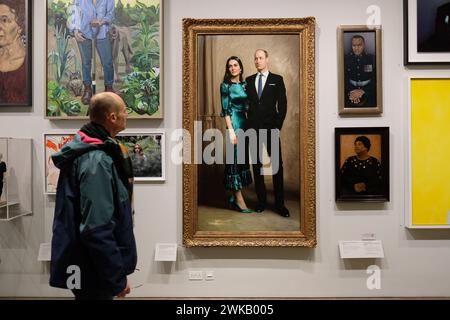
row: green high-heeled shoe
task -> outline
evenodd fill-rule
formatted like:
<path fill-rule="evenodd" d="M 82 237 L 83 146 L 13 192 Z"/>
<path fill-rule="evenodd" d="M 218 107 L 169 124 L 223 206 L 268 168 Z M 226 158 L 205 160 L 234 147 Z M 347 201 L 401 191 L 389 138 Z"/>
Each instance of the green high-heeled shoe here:
<path fill-rule="evenodd" d="M 230 196 L 228 199 L 228 201 L 231 207 L 237 211 L 241 212 L 242 213 L 253 213 L 254 211 L 250 209 L 246 208 L 241 208 L 237 202 L 234 196 Z"/>

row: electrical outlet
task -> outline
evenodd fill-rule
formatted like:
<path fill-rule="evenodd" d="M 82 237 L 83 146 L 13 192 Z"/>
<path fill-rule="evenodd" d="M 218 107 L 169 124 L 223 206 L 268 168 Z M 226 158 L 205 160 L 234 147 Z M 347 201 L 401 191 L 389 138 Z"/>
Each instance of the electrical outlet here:
<path fill-rule="evenodd" d="M 201 271 L 189 271 L 189 280 L 203 280 L 203 272 Z"/>
<path fill-rule="evenodd" d="M 215 280 L 214 271 L 205 271 L 205 280 L 209 281 L 214 280 Z"/>

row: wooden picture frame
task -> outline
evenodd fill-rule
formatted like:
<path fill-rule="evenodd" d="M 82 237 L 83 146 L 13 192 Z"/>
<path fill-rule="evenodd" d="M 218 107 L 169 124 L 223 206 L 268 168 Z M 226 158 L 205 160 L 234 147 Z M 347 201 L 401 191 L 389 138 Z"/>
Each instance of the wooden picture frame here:
<path fill-rule="evenodd" d="M 450 32 L 448 16 L 450 10 L 450 5 L 447 0 L 437 0 L 433 1 L 423 0 L 403 0 L 404 61 L 404 66 L 433 65 L 450 65 Z"/>
<path fill-rule="evenodd" d="M 316 247 L 315 148 L 315 19 L 310 17 L 297 19 L 183 19 L 183 127 L 184 131 L 183 144 L 183 244 L 188 247 L 217 246 Z M 226 208 L 226 193 L 223 183 L 223 166 L 217 163 L 207 164 L 200 159 L 204 150 L 202 144 L 203 129 L 215 129 L 219 136 L 215 141 L 221 147 L 224 120 L 220 116 L 221 94 L 219 88 L 223 75 L 226 58 L 235 54 L 242 57 L 246 76 L 255 73 L 254 55 L 257 49 L 264 49 L 270 60 L 269 71 L 283 76 L 288 98 L 287 115 L 280 134 L 283 158 L 285 163 L 284 174 L 285 195 L 288 188 L 292 188 L 292 196 L 286 205 L 291 212 L 290 218 L 277 215 L 268 198 L 268 207 L 261 213 L 252 212 L 246 215 Z M 252 184 L 243 191 L 248 200 L 253 189 Z M 277 84 L 271 82 L 269 77 L 266 85 L 274 88 Z M 249 208 L 255 208 L 255 202 L 248 201 Z M 268 176 L 267 186 L 271 185 L 271 180 Z M 289 72 L 282 68 L 291 68 Z"/>
<path fill-rule="evenodd" d="M 350 26 L 338 26 L 338 65 L 339 115 L 360 115 L 379 114 L 383 112 L 382 105 L 382 49 L 381 26 L 374 26 L 370 28 L 366 26 L 358 25 Z M 355 43 L 356 47 L 351 46 Z"/>
<path fill-rule="evenodd" d="M 47 5 L 46 42 L 46 78 L 45 119 L 88 119 L 88 99 L 82 99 L 87 87 L 96 93 L 113 90 L 124 99 L 130 119 L 163 119 L 163 114 L 163 28 L 163 0 L 144 0 L 136 1 L 110 0 L 97 1 L 98 10 L 103 15 L 101 27 L 91 27 L 86 18 L 93 8 L 80 3 L 76 0 L 46 0 Z M 80 30 L 85 41 L 77 41 L 75 37 L 76 30 Z M 92 55 L 92 47 L 95 46 L 97 54 Z M 95 34 L 98 34 L 96 42 L 91 40 Z M 103 66 L 102 60 L 108 61 Z M 92 86 L 88 85 L 92 79 Z"/>
<path fill-rule="evenodd" d="M 335 200 L 338 202 L 350 201 L 355 202 L 385 202 L 390 200 L 389 165 L 389 127 L 353 127 L 349 128 L 335 128 Z M 366 149 L 367 153 L 360 149 Z"/>
<path fill-rule="evenodd" d="M 450 77 L 439 76 L 430 73 L 417 76 L 408 77 L 408 98 L 406 143 L 405 189 L 405 226 L 412 229 L 450 229 L 450 218 L 448 190 L 448 180 L 450 176 L 450 170 L 447 161 L 450 151 L 448 137 L 448 124 L 450 117 Z"/>
<path fill-rule="evenodd" d="M 1 11 L 0 15 L 4 16 L 7 21 L 3 28 L 6 35 L 0 40 L 1 52 L 5 52 L 5 56 L 1 55 L 0 56 L 0 107 L 25 107 L 32 106 L 33 95 L 32 92 L 32 45 L 33 40 L 32 35 L 33 24 L 32 23 L 32 0 L 0 0 Z M 14 32 L 14 39 L 9 35 Z"/>

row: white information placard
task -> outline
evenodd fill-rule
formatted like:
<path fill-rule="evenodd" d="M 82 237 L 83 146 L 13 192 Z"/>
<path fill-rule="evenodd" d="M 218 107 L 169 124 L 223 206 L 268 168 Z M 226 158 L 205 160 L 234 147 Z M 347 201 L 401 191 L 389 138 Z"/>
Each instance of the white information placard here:
<path fill-rule="evenodd" d="M 176 261 L 177 253 L 177 247 L 178 247 L 176 243 L 158 243 L 156 244 L 155 257 L 155 261 Z"/>
<path fill-rule="evenodd" d="M 339 241 L 339 246 L 341 259 L 354 258 L 384 258 L 384 253 L 382 244 L 382 240 L 371 240 L 369 241 Z"/>
<path fill-rule="evenodd" d="M 40 261 L 51 261 L 51 243 L 41 243 L 40 246 L 37 260 Z"/>

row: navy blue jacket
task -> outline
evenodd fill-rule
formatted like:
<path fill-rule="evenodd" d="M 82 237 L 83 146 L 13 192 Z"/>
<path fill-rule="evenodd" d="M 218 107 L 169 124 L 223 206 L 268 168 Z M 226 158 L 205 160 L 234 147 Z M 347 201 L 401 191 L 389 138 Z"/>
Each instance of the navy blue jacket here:
<path fill-rule="evenodd" d="M 102 141 L 91 138 L 79 132 L 72 141 L 63 147 L 60 153 L 55 154 L 52 158 L 55 164 L 60 170 L 56 196 L 56 203 L 53 227 L 52 250 L 50 277 L 50 286 L 62 288 L 67 288 L 67 278 L 73 275 L 68 272 L 68 267 L 72 265 L 79 266 L 81 273 L 81 290 L 87 291 L 100 289 L 114 296 L 121 292 L 126 286 L 126 276 L 135 270 L 137 259 L 136 245 L 134 236 L 131 206 L 127 190 L 119 178 L 112 159 L 102 149 Z"/>

